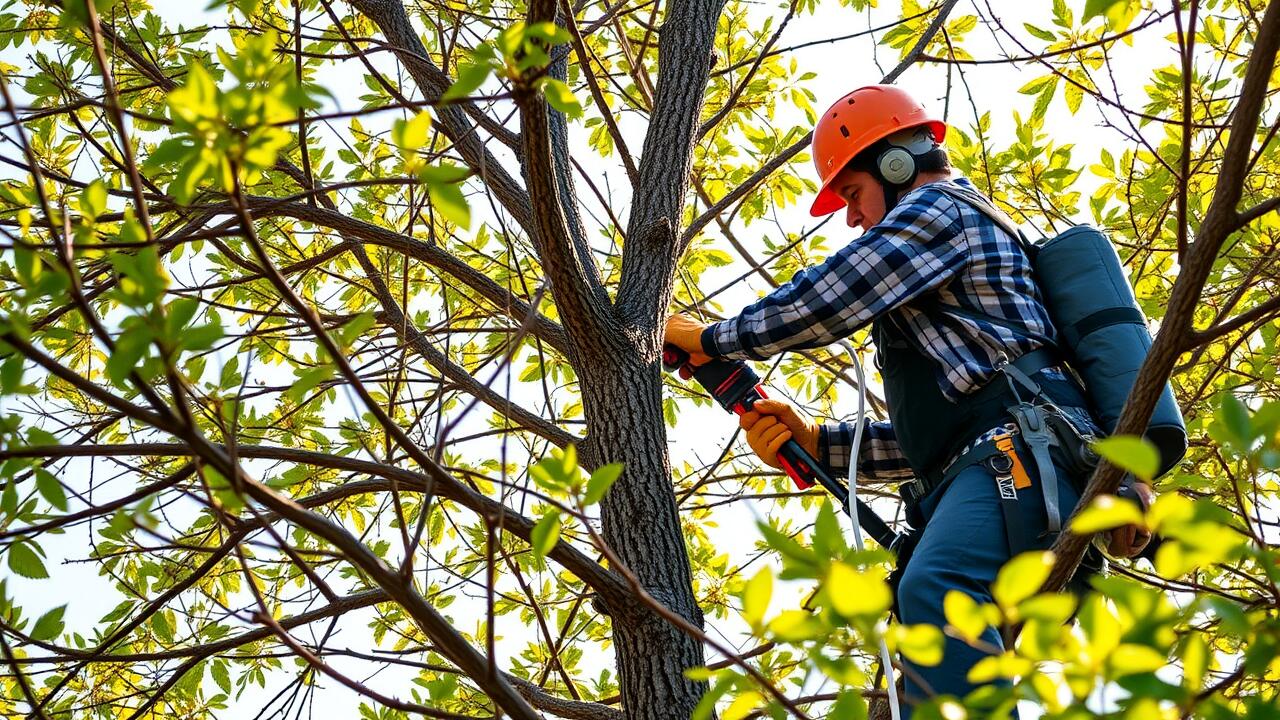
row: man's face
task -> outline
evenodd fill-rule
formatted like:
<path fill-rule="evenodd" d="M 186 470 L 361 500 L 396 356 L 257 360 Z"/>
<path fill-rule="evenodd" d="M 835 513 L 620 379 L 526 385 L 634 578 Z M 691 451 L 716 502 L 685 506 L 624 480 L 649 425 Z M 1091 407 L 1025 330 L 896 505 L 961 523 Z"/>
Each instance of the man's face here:
<path fill-rule="evenodd" d="M 885 218 L 886 211 L 884 193 L 880 184 L 866 171 L 846 168 L 840 172 L 831 186 L 847 203 L 846 222 L 850 228 L 861 227 L 865 232 Z"/>

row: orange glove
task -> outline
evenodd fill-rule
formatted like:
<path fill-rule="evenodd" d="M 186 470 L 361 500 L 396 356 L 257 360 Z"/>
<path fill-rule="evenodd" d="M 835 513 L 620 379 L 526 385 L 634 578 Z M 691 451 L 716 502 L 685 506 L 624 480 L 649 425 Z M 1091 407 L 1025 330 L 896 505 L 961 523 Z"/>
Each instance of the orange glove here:
<path fill-rule="evenodd" d="M 819 431 L 817 423 L 806 417 L 791 403 L 783 400 L 765 399 L 754 403 L 751 410 L 739 417 L 740 427 L 745 430 L 749 446 L 765 464 L 773 468 L 782 469 L 776 454 L 788 440 L 794 438 L 813 457 L 817 458 Z"/>
<path fill-rule="evenodd" d="M 1110 533 L 1110 540 L 1107 551 L 1112 557 L 1125 558 L 1134 557 L 1144 549 L 1151 539 L 1151 533 L 1145 528 L 1132 524 L 1113 529 Z M 1155 496 L 1153 489 L 1147 484 L 1140 482 L 1135 482 L 1133 488 L 1140 500 L 1140 506 L 1144 513 L 1150 508 Z"/>
<path fill-rule="evenodd" d="M 690 365 L 699 366 L 710 361 L 710 357 L 704 353 L 701 338 L 702 332 L 708 326 L 682 313 L 675 313 L 668 318 L 665 328 L 664 343 L 678 347 L 690 355 Z"/>

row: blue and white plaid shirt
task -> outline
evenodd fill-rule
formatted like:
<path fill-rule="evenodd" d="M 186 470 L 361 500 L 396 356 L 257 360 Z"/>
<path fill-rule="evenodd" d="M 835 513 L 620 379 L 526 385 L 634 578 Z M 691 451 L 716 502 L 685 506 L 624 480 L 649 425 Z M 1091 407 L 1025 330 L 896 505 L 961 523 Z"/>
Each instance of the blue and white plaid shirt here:
<path fill-rule="evenodd" d="M 759 360 L 788 350 L 821 348 L 847 336 L 883 316 L 934 362 L 937 381 L 944 395 L 954 400 L 983 386 L 993 375 L 1001 354 L 1012 359 L 1053 341 L 1054 331 L 1027 260 L 1016 239 L 967 203 L 958 202 L 929 184 L 908 192 L 881 222 L 818 264 L 796 274 L 792 280 L 745 309 L 737 316 L 712 325 L 701 336 L 705 351 L 712 356 Z M 879 480 L 912 476 L 889 423 L 868 421 L 859 456 L 859 474 Z M 825 424 L 820 436 L 820 455 L 834 471 L 847 472 L 854 432 L 850 423 Z M 967 178 L 944 181 L 973 189 Z M 931 296 L 930 303 L 913 302 Z"/>

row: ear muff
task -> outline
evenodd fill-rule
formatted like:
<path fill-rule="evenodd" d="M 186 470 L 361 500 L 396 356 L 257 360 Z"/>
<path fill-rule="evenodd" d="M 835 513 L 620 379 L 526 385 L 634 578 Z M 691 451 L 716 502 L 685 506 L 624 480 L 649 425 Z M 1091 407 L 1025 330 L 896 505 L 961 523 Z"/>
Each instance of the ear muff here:
<path fill-rule="evenodd" d="M 914 157 L 910 151 L 904 148 L 891 145 L 881 152 L 877 159 L 876 165 L 879 173 L 885 182 L 892 185 L 901 186 L 909 185 L 914 179 L 917 174 L 917 166 Z"/>
<path fill-rule="evenodd" d="M 881 141 L 882 148 L 876 157 L 875 170 L 882 182 L 887 186 L 886 190 L 901 188 L 908 186 L 915 181 L 919 171 L 919 160 L 938 146 L 930 128 L 925 127 L 909 128 L 909 129 L 893 134 Z"/>

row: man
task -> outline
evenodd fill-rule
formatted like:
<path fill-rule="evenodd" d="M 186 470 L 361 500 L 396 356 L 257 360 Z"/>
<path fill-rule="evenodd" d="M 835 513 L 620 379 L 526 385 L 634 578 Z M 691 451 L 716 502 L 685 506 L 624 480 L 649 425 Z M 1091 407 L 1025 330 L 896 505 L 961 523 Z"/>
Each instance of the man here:
<path fill-rule="evenodd" d="M 1052 324 L 1020 243 L 975 206 L 988 201 L 966 179 L 953 177 L 942 143 L 947 127 L 907 93 L 893 86 L 868 86 L 844 96 L 823 114 L 814 131 L 813 154 L 822 185 L 811 212 L 818 217 L 844 208 L 848 225 L 865 231 L 825 260 L 727 320 L 707 326 L 681 314 L 669 318 L 665 341 L 691 353 L 695 365 L 714 357 L 760 360 L 787 350 L 824 347 L 870 324 L 891 421 L 866 424 L 856 472 L 871 479 L 899 479 L 913 527 L 924 529 L 897 586 L 897 607 L 902 622 L 944 625 L 943 598 L 953 588 L 981 602 L 992 602 L 990 586 L 1001 566 L 1016 552 L 1048 547 L 1078 499 L 1086 469 L 1055 457 L 1052 470 L 1034 465 L 1007 408 L 1033 394 L 1062 408 L 1074 432 L 1094 433 L 1082 388 L 1061 367 Z M 854 429 L 845 423 L 818 426 L 786 401 L 765 400 L 740 419 L 750 445 L 764 463 L 778 468 L 777 451 L 791 437 L 836 472 L 847 472 Z M 940 666 L 907 666 L 905 685 L 908 697 L 918 701 L 939 693 L 962 697 L 976 687 L 965 676 L 986 653 L 949 637 Z M 1150 537 L 1131 526 L 1114 531 L 1109 551 L 1118 557 L 1137 554 Z M 1028 459 L 1016 493 L 997 481 L 1014 482 L 1009 462 L 1015 457 Z M 990 647 L 1003 648 L 1001 635 L 991 628 L 980 638 Z M 1137 493 L 1149 502 L 1152 491 L 1141 485 Z"/>

